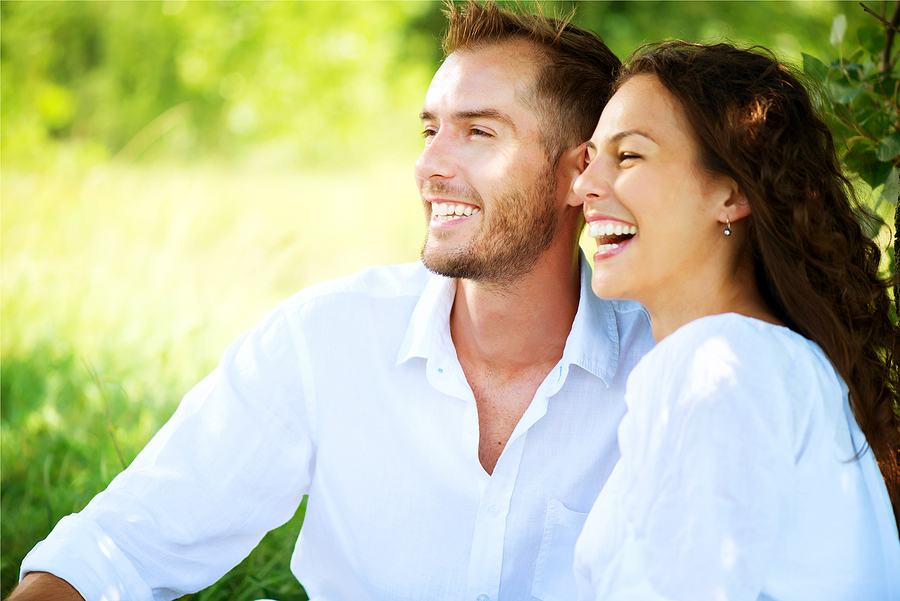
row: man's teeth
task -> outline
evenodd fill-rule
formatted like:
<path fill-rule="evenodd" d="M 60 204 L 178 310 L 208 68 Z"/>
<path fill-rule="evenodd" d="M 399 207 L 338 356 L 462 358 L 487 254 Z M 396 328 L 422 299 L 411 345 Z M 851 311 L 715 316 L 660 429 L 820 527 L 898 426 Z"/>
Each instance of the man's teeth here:
<path fill-rule="evenodd" d="M 473 215 L 481 210 L 479 208 L 471 205 L 443 202 L 441 203 L 432 203 L 432 215 L 442 218 L 446 221 L 458 217 Z"/>
<path fill-rule="evenodd" d="M 610 223 L 603 224 L 598 222 L 593 222 L 589 224 L 589 237 L 596 237 L 616 235 L 635 235 L 638 229 L 634 226 L 630 226 L 619 224 L 614 225 Z"/>

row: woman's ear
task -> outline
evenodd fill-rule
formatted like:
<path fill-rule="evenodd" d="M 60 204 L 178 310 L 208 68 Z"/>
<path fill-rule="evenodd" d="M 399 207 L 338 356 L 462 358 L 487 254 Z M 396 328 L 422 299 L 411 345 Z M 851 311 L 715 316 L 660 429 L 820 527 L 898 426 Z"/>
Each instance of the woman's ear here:
<path fill-rule="evenodd" d="M 725 186 L 723 197 L 723 201 L 719 209 L 718 220 L 723 223 L 729 221 L 732 223 L 736 222 L 751 214 L 751 209 L 746 196 L 735 181 L 728 177 L 723 183 Z"/>

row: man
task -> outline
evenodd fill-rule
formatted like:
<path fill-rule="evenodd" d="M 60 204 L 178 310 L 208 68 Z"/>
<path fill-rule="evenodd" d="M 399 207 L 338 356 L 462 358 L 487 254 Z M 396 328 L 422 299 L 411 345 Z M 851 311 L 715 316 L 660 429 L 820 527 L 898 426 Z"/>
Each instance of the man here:
<path fill-rule="evenodd" d="M 228 348 L 217 369 L 187 394 L 177 412 L 127 470 L 79 514 L 67 517 L 24 561 L 20 600 L 48 581 L 78 598 L 66 580 L 88 599 L 145 599 L 174 597 L 212 584 L 247 555 L 264 534 L 292 517 L 304 494 L 309 494 L 305 522 L 290 566 L 313 600 L 422 599 L 573 599 L 572 550 L 586 515 L 619 455 L 614 432 L 624 411 L 623 390 L 627 373 L 652 344 L 647 314 L 637 305 L 602 302 L 593 296 L 577 243 L 584 221 L 570 185 L 583 164 L 583 142 L 594 129 L 618 61 L 595 35 L 539 16 L 516 16 L 492 5 L 468 4 L 462 10 L 450 6 L 445 60 L 430 85 L 421 115 L 427 142 L 414 170 L 429 224 L 422 263 L 368 269 L 354 276 L 313 286 L 286 301 Z"/>

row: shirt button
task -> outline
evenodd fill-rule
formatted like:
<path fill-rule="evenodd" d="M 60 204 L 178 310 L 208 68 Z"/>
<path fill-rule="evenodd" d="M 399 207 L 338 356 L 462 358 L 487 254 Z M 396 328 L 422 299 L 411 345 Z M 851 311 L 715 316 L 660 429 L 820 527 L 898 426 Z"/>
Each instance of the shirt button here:
<path fill-rule="evenodd" d="M 500 509 L 495 505 L 491 505 L 488 509 L 488 515 L 491 517 L 496 517 L 500 513 Z M 479 596 L 478 601 L 488 601 L 488 597 L 483 595 Z M 481 598 L 484 597 L 484 599 Z"/>
<path fill-rule="evenodd" d="M 490 599 L 488 595 L 484 594 L 480 594 L 476 599 L 476 601 L 490 601 Z"/>

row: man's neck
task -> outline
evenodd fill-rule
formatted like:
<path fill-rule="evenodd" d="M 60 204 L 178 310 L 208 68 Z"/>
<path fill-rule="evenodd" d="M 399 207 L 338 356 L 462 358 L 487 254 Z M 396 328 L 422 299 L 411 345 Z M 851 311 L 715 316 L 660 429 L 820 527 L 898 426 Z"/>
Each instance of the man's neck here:
<path fill-rule="evenodd" d="M 511 286 L 500 288 L 467 280 L 459 280 L 450 320 L 450 329 L 457 352 L 463 365 L 473 362 L 500 372 L 512 372 L 547 365 L 551 368 L 561 356 L 578 307 L 580 292 L 580 275 L 579 256 L 576 251 L 571 257 L 542 257 L 529 274 L 520 278 Z"/>
<path fill-rule="evenodd" d="M 577 311 L 580 293 L 580 271 L 577 254 L 552 260 L 553 255 L 547 253 L 529 274 L 517 280 L 513 286 L 500 289 L 465 280 L 459 281 L 450 319 L 450 329 L 457 355 L 476 402 L 479 422 L 479 460 L 487 473 L 491 474 L 517 424 L 528 407 L 540 385 L 562 356 L 567 338 Z"/>

